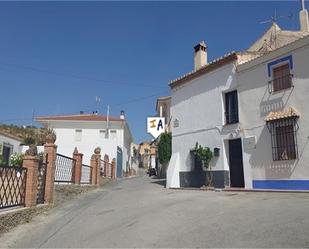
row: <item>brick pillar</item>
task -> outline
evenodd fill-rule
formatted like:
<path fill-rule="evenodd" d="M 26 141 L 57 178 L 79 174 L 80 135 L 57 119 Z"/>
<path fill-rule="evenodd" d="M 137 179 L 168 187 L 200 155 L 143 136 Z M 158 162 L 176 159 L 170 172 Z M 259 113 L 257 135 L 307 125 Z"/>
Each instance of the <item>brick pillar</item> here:
<path fill-rule="evenodd" d="M 25 199 L 25 206 L 28 207 L 32 207 L 36 205 L 37 203 L 37 197 L 38 177 L 38 160 L 37 156 L 29 155 L 25 155 L 23 159 L 23 167 L 28 169 L 27 170 L 26 184 Z"/>
<path fill-rule="evenodd" d="M 80 184 L 82 171 L 82 164 L 83 154 L 78 152 L 77 148 L 76 147 L 73 153 L 73 159 L 77 160 L 76 161 L 73 174 L 74 175 L 73 179 L 73 183 L 78 184 Z"/>
<path fill-rule="evenodd" d="M 115 157 L 112 161 L 112 179 L 116 179 L 116 162 Z"/>
<path fill-rule="evenodd" d="M 55 176 L 57 147 L 58 146 L 53 143 L 49 142 L 45 144 L 44 145 L 44 152 L 45 158 L 47 158 L 46 178 L 45 189 L 45 202 L 48 203 L 53 203 L 54 197 L 54 182 Z"/>
<path fill-rule="evenodd" d="M 104 160 L 104 177 L 108 177 L 109 173 L 109 164 L 108 166 L 109 160 L 109 156 L 106 154 L 105 153 Z"/>
<path fill-rule="evenodd" d="M 100 184 L 100 174 L 101 160 L 101 156 L 100 154 L 96 154 L 96 160 L 97 166 L 96 179 L 97 177 L 96 185 L 99 186 Z"/>
<path fill-rule="evenodd" d="M 94 153 L 91 158 L 90 164 L 92 168 L 92 174 L 91 181 L 92 179 L 92 184 L 95 185 L 99 186 L 100 184 L 100 172 L 101 154 L 101 150 L 98 146 L 94 151 Z"/>
<path fill-rule="evenodd" d="M 90 161 L 91 171 L 91 183 L 92 185 L 96 185 L 96 181 L 97 181 L 96 177 L 97 173 L 97 164 L 96 159 L 94 154 L 93 154 Z"/>

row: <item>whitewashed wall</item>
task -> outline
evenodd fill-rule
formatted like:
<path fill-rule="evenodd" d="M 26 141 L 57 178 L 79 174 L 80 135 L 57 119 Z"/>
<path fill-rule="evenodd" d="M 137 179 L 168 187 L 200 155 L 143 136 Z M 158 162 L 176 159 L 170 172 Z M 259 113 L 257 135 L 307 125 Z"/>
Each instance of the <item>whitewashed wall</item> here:
<path fill-rule="evenodd" d="M 11 154 L 16 153 L 21 153 L 21 148 L 20 144 L 21 142 L 12 138 L 10 138 L 6 136 L 0 134 L 0 144 L 3 146 L 5 144 L 11 147 L 12 147 L 12 149 Z"/>
<path fill-rule="evenodd" d="M 78 151 L 84 154 L 83 161 L 84 164 L 90 164 L 90 160 L 95 148 L 100 146 L 101 150 L 102 159 L 105 154 L 109 155 L 110 161 L 113 158 L 117 158 L 117 146 L 124 148 L 123 144 L 124 138 L 123 127 L 119 124 L 110 122 L 110 130 L 116 130 L 116 138 L 106 138 L 100 136 L 100 130 L 105 130 L 106 126 L 105 122 L 63 122 L 50 122 L 49 126 L 53 127 L 56 133 L 57 137 L 56 143 L 58 147 L 57 151 L 61 154 L 68 156 L 72 156 L 75 147 L 77 147 Z M 80 141 L 76 141 L 75 136 L 75 129 L 82 129 L 82 136 Z"/>
<path fill-rule="evenodd" d="M 249 173 L 245 174 L 246 181 L 251 186 L 252 180 L 304 179 L 309 179 L 309 155 L 308 151 L 309 147 L 309 110 L 308 106 L 309 94 L 309 72 L 308 68 L 309 48 L 307 39 L 296 43 L 299 48 L 293 51 L 293 46 L 281 49 L 277 52 L 266 55 L 264 61 L 260 61 L 259 65 L 252 64 L 250 68 L 246 68 L 246 66 L 241 66 L 238 76 L 239 86 L 239 96 L 240 118 L 242 125 L 242 132 L 244 137 L 256 136 L 256 148 L 247 148 L 244 145 L 244 152 L 243 156 L 244 162 L 244 168 Z M 288 107 L 292 107 L 300 113 L 300 117 L 298 121 L 299 129 L 297 133 L 299 156 L 299 160 L 283 161 L 274 162 L 272 159 L 271 136 L 266 126 L 264 119 L 270 111 L 277 111 Z M 294 68 L 291 72 L 294 76 L 293 80 L 294 88 L 289 89 L 273 94 L 268 93 L 268 83 L 269 79 L 267 69 L 267 63 L 292 54 L 293 60 Z"/>
<path fill-rule="evenodd" d="M 211 161 L 213 171 L 228 169 L 227 160 L 224 152 L 224 144 L 223 139 L 225 135 L 223 130 L 224 120 L 224 93 L 236 89 L 235 68 L 235 64 L 231 63 L 204 75 L 176 89 L 172 90 L 171 115 L 173 119 L 171 123 L 172 139 L 172 158 L 168 167 L 167 178 L 167 186 L 172 187 L 179 187 L 179 180 L 171 179 L 174 177 L 179 178 L 179 171 L 191 171 L 193 166 L 190 150 L 194 148 L 196 142 L 203 146 L 209 146 L 212 150 L 216 147 L 220 148 L 220 156 Z M 173 120 L 179 119 L 179 127 L 173 127 Z M 180 165 L 173 165 L 178 162 Z"/>

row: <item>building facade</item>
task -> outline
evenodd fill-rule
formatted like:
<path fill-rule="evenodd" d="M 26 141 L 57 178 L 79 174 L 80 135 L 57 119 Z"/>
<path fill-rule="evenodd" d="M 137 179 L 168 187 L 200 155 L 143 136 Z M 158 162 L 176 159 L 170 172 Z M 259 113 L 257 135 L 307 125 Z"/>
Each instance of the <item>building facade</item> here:
<path fill-rule="evenodd" d="M 156 106 L 156 110 L 157 116 L 166 118 L 165 119 L 165 124 L 166 124 L 165 128 L 168 133 L 170 130 L 170 125 L 171 117 L 170 113 L 171 101 L 171 96 L 166 96 L 164 97 L 160 97 L 157 99 Z"/>
<path fill-rule="evenodd" d="M 200 187 L 207 184 L 209 172 L 201 167 L 196 161 L 192 151 L 196 143 L 210 148 L 213 152 L 214 156 L 210 163 L 213 179 L 213 185 L 218 188 L 231 187 L 253 189 L 309 189 L 308 148 L 307 149 L 309 130 L 307 101 L 309 90 L 309 78 L 306 67 L 309 63 L 308 50 L 309 45 L 308 14 L 303 4 L 300 14 L 300 24 L 301 30 L 291 31 L 283 30 L 274 22 L 269 29 L 246 50 L 242 52 L 233 52 L 209 63 L 207 61 L 207 45 L 203 42 L 194 47 L 194 70 L 170 83 L 172 93 L 171 106 L 172 155 L 167 172 L 167 187 Z"/>
<path fill-rule="evenodd" d="M 243 165 L 246 182 L 246 188 L 252 188 L 309 189 L 309 171 L 307 166 L 309 162 L 308 144 L 309 140 L 309 109 L 307 105 L 309 98 L 309 76 L 307 66 L 309 62 L 309 37 L 307 36 L 238 67 L 238 84 L 240 117 L 243 133 Z"/>

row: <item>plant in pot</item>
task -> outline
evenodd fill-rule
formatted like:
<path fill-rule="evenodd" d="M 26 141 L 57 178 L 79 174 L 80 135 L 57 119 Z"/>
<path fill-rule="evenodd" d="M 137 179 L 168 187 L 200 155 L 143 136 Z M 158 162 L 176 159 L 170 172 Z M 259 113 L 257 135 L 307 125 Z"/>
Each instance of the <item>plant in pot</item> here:
<path fill-rule="evenodd" d="M 192 150 L 193 154 L 196 158 L 202 162 L 202 166 L 209 170 L 209 174 L 207 174 L 207 178 L 208 182 L 207 187 L 213 187 L 213 181 L 212 183 L 213 178 L 210 162 L 213 156 L 213 152 L 211 151 L 209 147 L 204 147 L 198 144 L 198 142 L 196 142 L 195 148 Z"/>
<path fill-rule="evenodd" d="M 54 130 L 50 128 L 47 130 L 46 137 L 46 143 L 49 143 L 54 144 L 56 140 L 56 134 Z"/>

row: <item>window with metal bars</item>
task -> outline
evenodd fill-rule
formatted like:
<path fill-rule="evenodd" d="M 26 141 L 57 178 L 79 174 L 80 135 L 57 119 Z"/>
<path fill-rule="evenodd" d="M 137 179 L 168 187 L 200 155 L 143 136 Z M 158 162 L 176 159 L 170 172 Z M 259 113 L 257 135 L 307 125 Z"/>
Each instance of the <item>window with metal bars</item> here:
<path fill-rule="evenodd" d="M 271 134 L 272 150 L 273 161 L 290 160 L 297 159 L 298 157 L 297 133 L 298 127 L 297 120 L 296 116 L 292 118 L 288 118 L 270 121 L 267 122 L 267 126 Z"/>
<path fill-rule="evenodd" d="M 269 91 L 270 93 L 279 91 L 293 87 L 292 86 L 292 79 L 293 75 L 290 72 L 290 67 L 288 63 L 277 67 L 273 68 L 273 78 L 270 82 L 269 80 Z"/>

